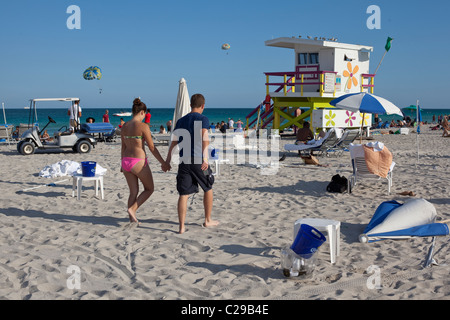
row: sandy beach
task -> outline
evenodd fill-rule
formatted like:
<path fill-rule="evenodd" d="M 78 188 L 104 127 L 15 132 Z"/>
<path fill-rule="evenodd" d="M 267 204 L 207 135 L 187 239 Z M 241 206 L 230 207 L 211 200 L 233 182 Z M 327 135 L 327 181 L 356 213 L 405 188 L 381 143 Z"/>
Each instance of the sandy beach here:
<path fill-rule="evenodd" d="M 449 219 L 450 189 L 450 139 L 441 137 L 442 131 L 431 131 L 425 126 L 419 140 L 419 162 L 417 158 L 416 134 L 400 135 L 374 135 L 374 139 L 383 142 L 393 154 L 395 165 L 392 192 L 388 196 L 386 181 L 357 186 L 352 193 L 328 193 L 325 188 L 335 174 L 348 176 L 351 172 L 350 156 L 348 152 L 339 157 L 319 157 L 322 166 L 305 165 L 295 152 L 288 152 L 276 175 L 263 175 L 256 165 L 221 165 L 221 175 L 217 176 L 214 188 L 213 218 L 221 221 L 217 228 L 203 228 L 202 192 L 190 200 L 187 215 L 186 233 L 178 235 L 176 167 L 164 174 L 154 157 L 148 156 L 155 183 L 155 193 L 138 211 L 139 227 L 129 224 L 126 211 L 128 190 L 125 179 L 120 171 L 120 142 L 100 143 L 88 156 L 69 152 L 23 156 L 17 153 L 14 146 L 0 145 L 0 191 L 0 299 L 73 299 L 222 300 L 226 299 L 285 300 L 312 299 L 362 300 L 449 299 L 450 248 L 447 237 L 437 237 L 434 257 L 438 264 L 428 268 L 422 268 L 431 243 L 431 237 L 363 244 L 357 240 L 381 202 L 394 199 L 402 203 L 413 197 L 397 195 L 404 191 L 412 191 L 435 206 L 439 219 Z M 321 246 L 316 256 L 316 267 L 311 279 L 295 280 L 284 277 L 280 266 L 280 249 L 292 244 L 294 221 L 305 217 L 334 219 L 341 222 L 341 252 L 335 265 L 331 264 L 328 244 Z M 104 177 L 105 200 L 95 196 L 93 183 L 85 183 L 80 201 L 72 196 L 72 177 L 44 178 L 38 175 L 44 167 L 63 160 L 80 161 L 95 161 L 108 171 Z M 381 288 L 367 286 L 370 266 L 376 266 L 380 269 Z M 74 269 L 78 268 L 80 277 L 79 288 L 71 288 L 68 282 Z M 169 147 L 162 145 L 158 147 L 164 158 Z M 282 138 L 282 144 L 295 142 L 293 138 Z"/>

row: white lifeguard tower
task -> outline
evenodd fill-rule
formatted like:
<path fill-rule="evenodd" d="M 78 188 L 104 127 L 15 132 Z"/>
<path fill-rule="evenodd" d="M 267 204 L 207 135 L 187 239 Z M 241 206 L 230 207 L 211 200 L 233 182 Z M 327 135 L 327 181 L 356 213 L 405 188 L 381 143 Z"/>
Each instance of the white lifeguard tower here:
<path fill-rule="evenodd" d="M 335 109 L 328 103 L 335 98 L 348 93 L 368 92 L 373 93 L 375 74 L 369 74 L 370 54 L 374 49 L 370 46 L 340 43 L 333 38 L 329 39 L 319 38 L 310 39 L 282 37 L 266 41 L 265 46 L 294 49 L 294 63 L 295 71 L 287 72 L 266 72 L 266 102 L 269 96 L 273 102 L 270 110 L 266 106 L 266 113 L 260 117 L 265 120 L 265 124 L 272 120 L 272 128 L 282 130 L 293 125 L 301 127 L 305 118 L 309 118 L 314 129 L 334 127 L 355 128 L 361 127 L 363 120 L 366 126 L 371 126 L 371 115 L 367 114 L 364 120 L 359 113 L 352 113 L 342 110 Z M 294 112 L 301 107 L 310 109 L 298 116 Z"/>

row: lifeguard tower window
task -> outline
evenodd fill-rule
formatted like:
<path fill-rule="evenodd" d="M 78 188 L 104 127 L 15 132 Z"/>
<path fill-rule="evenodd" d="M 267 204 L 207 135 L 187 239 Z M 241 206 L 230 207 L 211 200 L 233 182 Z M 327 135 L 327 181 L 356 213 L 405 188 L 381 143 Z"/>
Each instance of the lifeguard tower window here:
<path fill-rule="evenodd" d="M 298 56 L 298 64 L 300 65 L 304 65 L 308 64 L 307 57 L 308 59 L 308 57 L 307 53 L 299 53 Z"/>
<path fill-rule="evenodd" d="M 319 57 L 318 53 L 311 53 L 309 54 L 310 64 L 319 64 Z"/>
<path fill-rule="evenodd" d="M 319 64 L 319 54 L 317 53 L 299 53 L 298 56 L 298 64 L 300 65 L 315 64 Z"/>

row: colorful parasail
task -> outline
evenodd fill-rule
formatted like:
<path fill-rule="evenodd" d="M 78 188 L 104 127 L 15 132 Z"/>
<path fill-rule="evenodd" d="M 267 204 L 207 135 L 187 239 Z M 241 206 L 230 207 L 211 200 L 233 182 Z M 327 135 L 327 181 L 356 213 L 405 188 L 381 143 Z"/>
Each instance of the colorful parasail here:
<path fill-rule="evenodd" d="M 102 77 L 102 72 L 100 68 L 96 66 L 91 66 L 85 70 L 83 74 L 83 78 L 86 80 L 100 80 Z"/>

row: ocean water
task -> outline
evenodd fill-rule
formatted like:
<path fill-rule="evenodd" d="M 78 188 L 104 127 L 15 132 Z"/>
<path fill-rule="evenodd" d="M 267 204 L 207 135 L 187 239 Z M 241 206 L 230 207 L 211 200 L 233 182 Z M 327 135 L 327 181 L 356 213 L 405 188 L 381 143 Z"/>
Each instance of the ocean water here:
<path fill-rule="evenodd" d="M 67 114 L 67 108 L 37 108 L 37 115 L 39 126 L 41 129 L 47 124 L 49 115 L 57 124 L 51 123 L 47 128 L 50 135 L 64 126 L 68 126 L 69 122 L 69 117 Z M 245 117 L 254 109 L 250 108 L 231 108 L 227 109 L 219 108 L 206 108 L 203 114 L 207 116 L 210 122 L 216 123 L 223 121 L 227 122 L 230 117 L 236 122 L 239 119 L 245 123 Z M 158 132 L 161 125 L 166 126 L 167 121 L 173 119 L 174 108 L 154 108 L 150 109 L 152 130 Z M 21 123 L 28 124 L 28 120 L 30 116 L 30 109 L 5 109 L 6 119 L 9 125 L 18 125 Z M 105 111 L 104 107 L 100 109 L 94 108 L 84 108 L 82 111 L 81 123 L 85 122 L 88 117 L 94 118 L 96 122 L 102 122 L 102 118 Z M 110 123 L 116 128 L 120 123 L 120 116 L 114 116 L 115 113 L 130 112 L 132 109 L 122 109 L 108 108 Z M 0 120 L 0 124 L 4 124 L 3 113 L 1 113 Z M 125 122 L 132 118 L 130 117 L 123 117 Z"/>
<path fill-rule="evenodd" d="M 63 126 L 68 126 L 69 120 L 67 113 L 67 108 L 37 108 L 37 115 L 40 129 L 42 129 L 48 121 L 48 116 L 52 117 L 56 122 L 56 124 L 50 124 L 47 128 L 50 135 L 51 135 Z M 254 108 L 212 108 L 205 108 L 204 114 L 208 117 L 210 122 L 215 123 L 223 121 L 227 122 L 230 117 L 236 122 L 239 119 L 246 124 L 246 117 Z M 165 127 L 168 120 L 172 120 L 174 111 L 174 108 L 152 108 L 150 111 L 152 116 L 151 120 L 152 130 L 158 132 L 161 125 Z M 28 124 L 28 120 L 30 116 L 30 109 L 5 109 L 7 123 L 13 125 L 18 125 L 22 123 Z M 88 117 L 93 117 L 98 122 L 102 122 L 102 117 L 105 112 L 105 108 L 84 108 L 82 113 L 81 122 L 85 122 Z M 450 109 L 422 109 L 422 117 L 424 122 L 431 123 L 434 115 L 436 119 L 440 115 L 450 115 Z M 112 114 L 123 112 L 130 112 L 130 109 L 113 109 L 109 109 L 110 123 L 117 128 L 121 118 Z M 401 119 L 401 116 L 395 116 L 380 115 L 381 121 L 388 121 Z M 414 111 L 405 111 L 405 115 L 410 116 L 413 120 L 416 116 Z M 1 112 L 0 120 L 0 124 L 6 123 Z M 132 117 L 124 117 L 124 121 L 128 121 Z"/>

